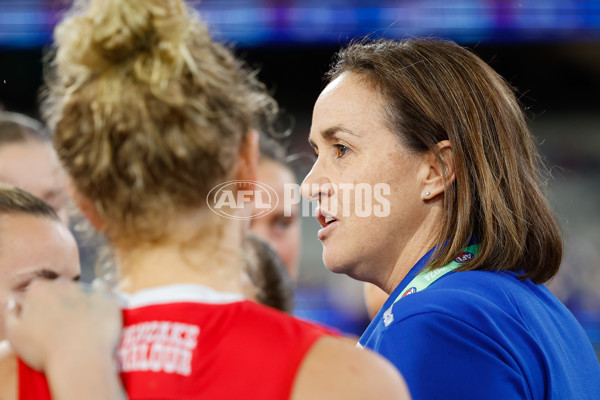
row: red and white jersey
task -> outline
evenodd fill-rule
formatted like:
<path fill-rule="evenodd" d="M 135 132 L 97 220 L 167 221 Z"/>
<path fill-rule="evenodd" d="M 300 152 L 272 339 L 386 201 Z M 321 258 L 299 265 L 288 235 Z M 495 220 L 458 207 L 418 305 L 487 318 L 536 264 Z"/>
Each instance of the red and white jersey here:
<path fill-rule="evenodd" d="M 141 291 L 129 296 L 123 295 L 124 330 L 117 355 L 121 378 L 130 400 L 185 399 L 259 399 L 264 400 L 289 398 L 297 371 L 305 355 L 317 339 L 328 333 L 323 329 L 280 312 L 245 300 L 238 295 L 219 292 L 204 286 L 187 284 L 160 287 Z M 19 400 L 42 400 L 51 398 L 44 377 L 21 362 L 19 368 Z"/>

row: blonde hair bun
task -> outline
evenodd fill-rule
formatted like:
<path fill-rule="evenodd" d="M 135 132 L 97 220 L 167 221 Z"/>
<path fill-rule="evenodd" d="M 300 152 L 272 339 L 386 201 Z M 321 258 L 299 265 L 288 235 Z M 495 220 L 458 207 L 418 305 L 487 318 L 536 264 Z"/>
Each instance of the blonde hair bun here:
<path fill-rule="evenodd" d="M 42 109 L 48 125 L 54 132 L 54 141 L 59 157 L 79 191 L 93 201 L 112 234 L 153 240 L 163 232 L 172 213 L 192 207 L 202 207 L 207 194 L 213 186 L 230 176 L 243 139 L 249 131 L 268 127 L 277 113 L 277 104 L 256 77 L 256 73 L 236 59 L 229 48 L 212 40 L 205 25 L 194 10 L 178 0 L 79 0 L 55 29 L 55 48 Z"/>

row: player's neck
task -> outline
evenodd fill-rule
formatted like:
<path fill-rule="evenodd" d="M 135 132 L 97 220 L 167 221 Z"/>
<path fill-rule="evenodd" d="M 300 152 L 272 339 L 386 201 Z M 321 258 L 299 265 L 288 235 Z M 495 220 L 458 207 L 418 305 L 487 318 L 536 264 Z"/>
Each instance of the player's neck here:
<path fill-rule="evenodd" d="M 242 293 L 242 276 L 244 269 L 244 260 L 241 248 L 242 238 L 244 234 L 243 221 L 222 218 L 216 222 L 212 217 L 205 221 L 198 222 L 199 229 L 189 230 L 189 221 L 184 222 L 177 235 L 173 235 L 155 243 L 124 247 L 115 246 L 117 257 L 121 272 L 119 288 L 123 291 L 131 293 L 142 289 L 178 283 L 195 283 L 205 285 L 220 291 Z"/>
<path fill-rule="evenodd" d="M 400 251 L 396 255 L 396 261 L 388 276 L 378 286 L 384 290 L 387 294 L 391 294 L 399 284 L 406 276 L 417 262 L 431 249 L 435 246 L 438 232 L 439 221 L 441 217 L 440 209 L 430 212 L 424 220 L 420 223 L 418 227 L 400 247 Z"/>

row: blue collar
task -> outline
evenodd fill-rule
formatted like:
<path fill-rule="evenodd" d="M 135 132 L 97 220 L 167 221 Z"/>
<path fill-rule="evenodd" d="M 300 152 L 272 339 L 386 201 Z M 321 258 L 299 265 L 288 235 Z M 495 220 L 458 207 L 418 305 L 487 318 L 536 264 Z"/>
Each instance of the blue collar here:
<path fill-rule="evenodd" d="M 408 273 L 396 287 L 390 295 L 374 319 L 375 320 L 379 314 L 390 308 L 394 303 L 395 299 L 399 296 L 401 291 L 423 270 L 433 255 L 436 247 L 433 247 L 412 267 Z M 469 243 L 470 246 L 479 242 L 477 235 L 473 234 Z"/>

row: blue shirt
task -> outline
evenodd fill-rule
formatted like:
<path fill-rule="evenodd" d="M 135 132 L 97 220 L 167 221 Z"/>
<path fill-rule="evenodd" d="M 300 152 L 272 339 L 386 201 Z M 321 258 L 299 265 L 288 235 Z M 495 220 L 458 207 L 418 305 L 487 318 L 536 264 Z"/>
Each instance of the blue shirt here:
<path fill-rule="evenodd" d="M 536 285 L 530 280 L 520 281 L 516 273 L 482 271 L 450 272 L 422 291 L 407 296 L 394 303 L 405 287 L 421 270 L 430 256 L 430 252 L 414 266 L 392 294 L 359 340 L 360 345 L 367 347 L 389 359 L 402 372 L 414 400 L 437 399 L 600 399 L 600 366 L 587 336 L 572 314 L 544 285 Z"/>

